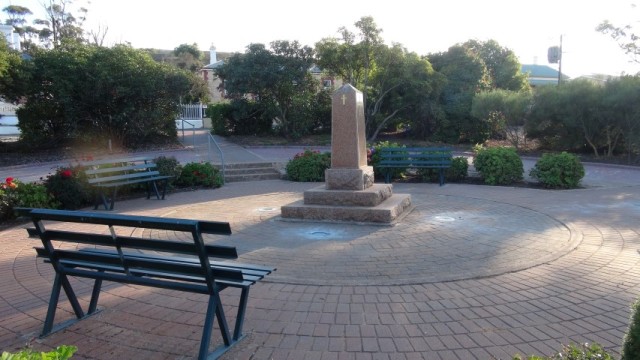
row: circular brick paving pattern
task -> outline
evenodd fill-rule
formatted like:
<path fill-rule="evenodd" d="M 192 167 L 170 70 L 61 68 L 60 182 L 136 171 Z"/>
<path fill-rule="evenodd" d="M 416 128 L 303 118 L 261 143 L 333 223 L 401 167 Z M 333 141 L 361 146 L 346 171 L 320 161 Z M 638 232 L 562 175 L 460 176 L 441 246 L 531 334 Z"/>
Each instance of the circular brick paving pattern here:
<path fill-rule="evenodd" d="M 524 269 L 544 263 L 562 256 L 576 246 L 578 240 L 564 224 L 544 214 L 519 206 L 487 200 L 448 195 L 412 195 L 416 208 L 395 226 L 385 226 L 283 221 L 279 217 L 279 207 L 285 204 L 280 197 L 271 202 L 263 194 L 225 200 L 225 209 L 236 209 L 227 211 L 208 203 L 201 203 L 182 209 L 181 213 L 214 213 L 217 220 L 224 213 L 233 223 L 234 236 L 230 237 L 205 236 L 208 242 L 236 246 L 243 262 L 266 264 L 278 264 L 278 271 L 268 277 L 267 281 L 292 284 L 313 285 L 401 285 L 437 282 L 485 277 Z"/>
<path fill-rule="evenodd" d="M 121 202 L 118 212 L 143 215 L 229 221 L 235 234 L 230 237 L 207 236 L 207 242 L 236 245 L 242 261 L 278 266 L 278 271 L 252 287 L 245 324 L 246 337 L 222 359 L 511 359 L 515 353 L 551 355 L 567 343 L 597 342 L 617 357 L 628 324 L 630 305 L 640 294 L 640 233 L 636 222 L 640 214 L 639 187 L 561 191 L 451 185 L 441 187 L 424 184 L 398 184 L 394 191 L 411 193 L 416 208 L 396 227 L 336 225 L 278 221 L 280 206 L 299 200 L 304 190 L 317 185 L 275 181 L 250 184 L 231 184 L 221 189 L 173 194 L 160 204 L 143 199 Z M 50 348 L 62 344 L 78 344 L 78 359 L 174 359 L 196 356 L 207 300 L 207 296 L 128 285 L 105 283 L 100 298 L 101 313 L 43 339 L 35 339 L 42 326 L 53 278 L 51 266 L 36 258 L 23 229 L 14 228 L 0 233 L 3 243 L 0 289 L 0 344 L 3 349 L 16 349 L 29 342 L 37 348 Z M 229 319 L 235 314 L 239 292 L 231 288 L 221 295 Z M 92 284 L 91 280 L 73 280 L 82 305 L 87 306 Z M 60 300 L 57 321 L 73 318 L 68 301 Z M 214 332 L 213 344 L 220 344 L 220 335 Z M 174 237 L 173 232 L 152 235 Z"/>

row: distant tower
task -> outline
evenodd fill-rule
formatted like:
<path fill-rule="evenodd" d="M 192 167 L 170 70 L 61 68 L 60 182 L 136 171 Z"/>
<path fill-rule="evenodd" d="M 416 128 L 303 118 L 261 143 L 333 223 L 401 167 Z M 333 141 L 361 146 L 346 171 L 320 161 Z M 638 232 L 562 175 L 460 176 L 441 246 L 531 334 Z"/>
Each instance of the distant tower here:
<path fill-rule="evenodd" d="M 216 47 L 212 44 L 211 43 L 210 50 L 210 64 L 213 64 L 217 62 L 217 56 Z"/>

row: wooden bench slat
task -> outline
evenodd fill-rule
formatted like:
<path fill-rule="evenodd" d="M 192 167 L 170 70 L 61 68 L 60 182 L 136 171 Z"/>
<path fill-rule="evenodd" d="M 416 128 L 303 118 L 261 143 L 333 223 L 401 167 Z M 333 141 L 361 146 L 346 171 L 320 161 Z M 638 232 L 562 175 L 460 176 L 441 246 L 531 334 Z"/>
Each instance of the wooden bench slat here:
<path fill-rule="evenodd" d="M 118 164 L 138 162 L 152 162 L 154 158 L 146 157 L 132 157 L 130 158 L 108 158 L 85 161 L 78 162 L 77 165 L 84 166 L 95 166 L 113 164 Z"/>
<path fill-rule="evenodd" d="M 117 236 L 117 243 L 123 247 L 142 250 L 150 250 L 174 253 L 189 254 L 193 254 L 196 250 L 194 244 L 185 242 L 145 238 L 140 238 L 124 236 Z M 51 240 L 61 240 L 72 241 L 83 244 L 92 245 L 113 246 L 115 242 L 111 235 L 101 234 L 94 234 L 82 232 L 72 232 L 60 230 L 48 230 L 42 235 Z M 238 255 L 235 247 L 219 245 L 212 245 L 206 244 L 205 247 L 208 256 L 229 259 L 236 259 Z"/>
<path fill-rule="evenodd" d="M 93 184 L 98 185 L 104 183 L 114 182 L 124 180 L 136 180 L 142 178 L 150 178 L 162 175 L 157 171 L 137 171 L 133 172 L 124 174 L 114 175 L 97 178 L 89 178 L 88 180 L 89 184 Z"/>
<path fill-rule="evenodd" d="M 272 267 L 262 266 L 258 265 L 233 262 L 210 261 L 211 266 L 241 270 L 246 273 L 265 276 L 276 270 Z M 160 256 L 144 253 L 123 252 L 124 256 L 135 257 L 152 257 L 156 258 Z M 105 253 L 116 253 L 115 250 L 107 249 L 86 248 L 79 251 Z M 169 258 L 173 261 L 198 262 L 196 259 L 187 257 L 177 257 L 173 256 Z M 210 255 L 210 256 L 218 258 L 220 256 Z M 214 246 L 212 245 L 204 245 L 207 246 Z"/>
<path fill-rule="evenodd" d="M 142 164 L 122 166 L 115 167 L 101 168 L 88 168 L 84 170 L 86 175 L 96 175 L 117 172 L 130 171 L 144 169 L 150 169 L 155 168 L 158 166 L 152 162 L 147 164 Z"/>
<path fill-rule="evenodd" d="M 46 209 L 34 209 L 29 213 L 33 219 L 42 220 L 46 220 L 103 225 L 152 228 L 162 230 L 187 231 L 202 228 L 201 233 L 225 235 L 231 235 L 231 230 L 229 223 L 212 221 L 204 221 L 188 219 L 165 218 L 131 215 L 109 214 L 109 217 L 101 213 L 82 211 L 77 211 Z"/>
<path fill-rule="evenodd" d="M 65 250 L 57 250 L 50 256 L 69 268 L 64 267 L 60 270 L 66 273 L 73 273 L 70 269 L 80 268 L 119 273 L 129 272 L 138 276 L 162 276 L 162 278 L 201 283 L 206 282 L 200 262 L 190 261 L 174 261 L 169 258 L 162 258 L 131 256 L 124 255 L 126 267 L 122 265 L 122 260 L 117 253 L 73 251 Z M 211 269 L 216 282 L 223 281 L 230 283 L 244 284 L 245 280 L 253 283 L 263 277 L 252 274 L 245 276 L 241 270 L 226 267 L 212 266 Z M 44 248 L 36 248 L 38 255 L 49 259 L 50 255 Z"/>
<path fill-rule="evenodd" d="M 108 188 L 117 187 L 139 183 L 150 182 L 161 180 L 165 180 L 171 178 L 168 176 L 157 176 L 153 177 L 143 177 L 131 180 L 116 182 L 98 183 L 94 183 L 93 185 L 100 188 Z"/>
<path fill-rule="evenodd" d="M 97 190 L 94 209 L 98 209 L 101 203 L 106 210 L 113 210 L 115 203 L 118 188 L 123 186 L 146 183 L 147 198 L 150 198 L 153 192 L 158 200 L 165 198 L 167 183 L 172 176 L 167 176 L 161 175 L 152 159 L 147 157 L 118 158 L 87 161 L 76 164 L 87 176 L 87 182 Z M 111 196 L 108 196 L 107 189 L 111 192 Z"/>
<path fill-rule="evenodd" d="M 250 285 L 264 278 L 265 273 L 254 273 L 250 271 L 243 271 L 239 270 L 231 271 L 226 268 L 220 268 L 216 266 L 212 266 L 213 273 L 216 277 L 215 281 L 231 286 L 245 286 Z M 106 272 L 119 273 L 126 273 L 125 269 L 121 266 L 119 261 L 115 264 L 103 261 L 95 261 L 95 258 L 90 261 L 79 259 L 63 257 L 59 259 L 60 264 L 65 265 L 62 269 L 63 272 L 71 275 L 75 273 L 73 269 L 80 268 Z M 206 283 L 205 277 L 196 274 L 180 272 L 169 272 L 171 269 L 163 267 L 156 269 L 133 267 L 129 267 L 129 273 L 138 276 L 155 276 L 173 280 L 188 281 L 198 283 Z M 45 262 L 50 263 L 48 254 L 43 248 L 37 248 L 40 257 L 45 257 Z M 170 288 L 171 283 L 164 283 L 162 288 Z"/>

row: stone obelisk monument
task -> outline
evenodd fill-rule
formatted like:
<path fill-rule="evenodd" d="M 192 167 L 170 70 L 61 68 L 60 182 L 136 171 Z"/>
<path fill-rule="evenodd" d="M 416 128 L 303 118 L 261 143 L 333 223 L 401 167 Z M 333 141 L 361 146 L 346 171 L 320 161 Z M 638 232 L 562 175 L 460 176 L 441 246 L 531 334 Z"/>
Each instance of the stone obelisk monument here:
<path fill-rule="evenodd" d="M 343 86 L 334 93 L 332 100 L 332 137 L 331 168 L 325 172 L 326 188 L 330 190 L 363 190 L 373 185 L 374 181 L 373 167 L 367 165 L 363 94 L 348 84 Z"/>
<path fill-rule="evenodd" d="M 411 199 L 409 194 L 393 194 L 392 184 L 374 184 L 374 175 L 373 168 L 367 164 L 363 94 L 348 83 L 334 93 L 332 99 L 332 129 L 331 168 L 326 170 L 324 186 L 305 191 L 304 200 L 281 207 L 282 219 L 367 223 L 393 224 L 403 213 L 411 208 Z"/>

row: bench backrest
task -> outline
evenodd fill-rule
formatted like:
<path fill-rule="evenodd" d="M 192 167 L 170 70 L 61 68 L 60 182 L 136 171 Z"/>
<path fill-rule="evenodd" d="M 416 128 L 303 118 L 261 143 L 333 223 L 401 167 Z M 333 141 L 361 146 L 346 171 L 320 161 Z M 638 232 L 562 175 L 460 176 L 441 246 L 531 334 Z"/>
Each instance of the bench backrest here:
<path fill-rule="evenodd" d="M 450 148 L 440 147 L 425 148 L 413 147 L 384 147 L 380 149 L 380 165 L 396 165 L 394 164 L 412 166 L 450 166 L 452 159 L 452 152 Z"/>
<path fill-rule="evenodd" d="M 120 159 L 107 159 L 84 162 L 78 164 L 87 176 L 90 184 L 104 183 L 116 181 L 135 179 L 161 175 L 156 169 L 157 166 L 152 159 L 143 157 Z"/>
<path fill-rule="evenodd" d="M 201 234 L 231 235 L 230 225 L 225 222 L 214 222 L 169 218 L 165 218 L 44 209 L 33 209 L 22 213 L 28 213 L 36 227 L 29 232 L 40 237 L 43 247 L 36 249 L 39 256 L 47 258 L 58 272 L 68 275 L 100 279 L 209 294 L 216 290 L 216 280 L 241 282 L 243 278 L 242 271 L 212 266 L 209 258 L 237 259 L 238 255 L 235 247 L 205 244 Z M 101 230 L 96 231 L 95 225 L 82 231 L 83 226 L 78 224 L 102 225 Z M 133 230 L 145 233 L 145 238 L 132 236 Z"/>

